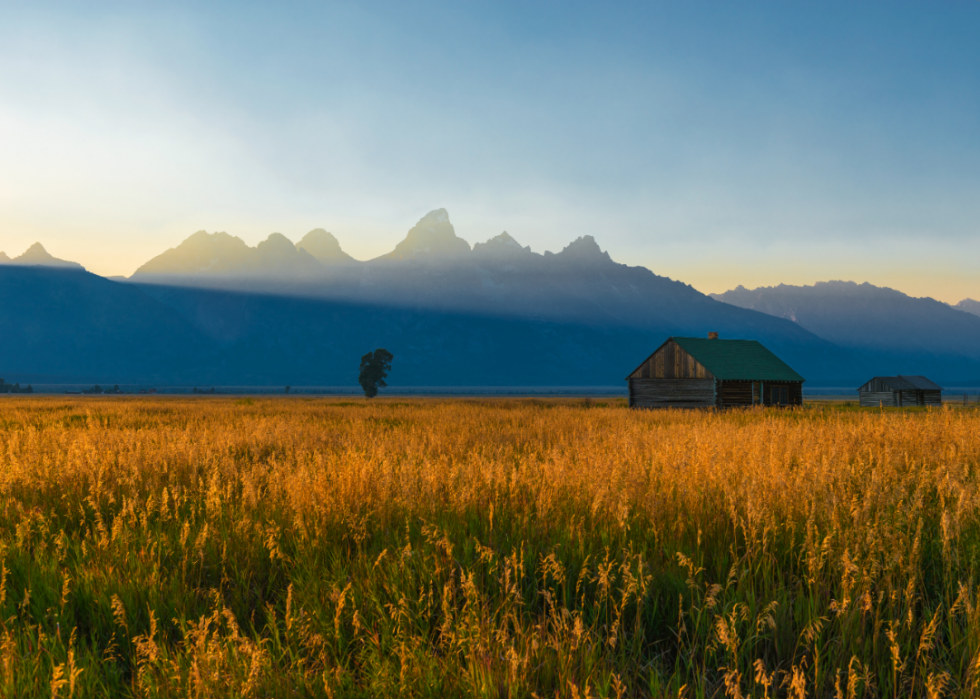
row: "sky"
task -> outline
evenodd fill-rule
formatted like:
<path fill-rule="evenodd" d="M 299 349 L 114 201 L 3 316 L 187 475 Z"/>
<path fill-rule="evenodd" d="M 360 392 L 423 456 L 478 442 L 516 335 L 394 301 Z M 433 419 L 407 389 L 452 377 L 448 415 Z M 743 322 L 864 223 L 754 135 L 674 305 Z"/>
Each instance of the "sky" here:
<path fill-rule="evenodd" d="M 167 2 L 56 3 L 5 1 L 0 5 L 0 248 L 13 258 L 34 242 L 101 275 L 125 274 L 199 230 L 226 231 L 254 245 L 276 230 L 295 241 L 317 226 L 332 231 L 351 255 L 364 260 L 389 251 L 430 209 L 447 208 L 458 235 L 474 244 L 505 231 L 536 251 L 558 251 L 580 235 L 593 235 L 617 262 L 643 266 L 707 292 L 834 279 L 868 282 L 950 302 L 980 294 L 980 1 L 902 2 L 898 0 L 591 3 L 564 2 L 346 3 Z"/>

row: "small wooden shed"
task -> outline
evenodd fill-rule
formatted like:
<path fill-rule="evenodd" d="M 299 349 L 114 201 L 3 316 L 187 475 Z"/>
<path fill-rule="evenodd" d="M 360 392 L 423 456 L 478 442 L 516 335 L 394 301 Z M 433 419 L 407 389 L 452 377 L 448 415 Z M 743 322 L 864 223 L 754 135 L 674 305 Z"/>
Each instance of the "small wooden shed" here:
<path fill-rule="evenodd" d="M 671 407 L 695 408 L 764 405 L 788 406 L 802 404 L 802 384 L 806 380 L 760 343 L 753 340 L 719 340 L 716 333 L 710 333 L 708 338 L 670 337 L 627 377 L 630 407 L 644 408 Z"/>
<path fill-rule="evenodd" d="M 931 405 L 942 406 L 942 388 L 924 376 L 914 376 L 900 375 L 874 377 L 858 389 L 861 407 L 905 407 Z"/>

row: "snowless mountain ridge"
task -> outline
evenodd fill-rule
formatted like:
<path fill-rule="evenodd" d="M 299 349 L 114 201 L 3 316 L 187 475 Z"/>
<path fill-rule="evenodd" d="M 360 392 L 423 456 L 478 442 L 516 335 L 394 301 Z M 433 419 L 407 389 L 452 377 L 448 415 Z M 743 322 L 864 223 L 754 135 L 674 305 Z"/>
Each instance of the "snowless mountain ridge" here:
<path fill-rule="evenodd" d="M 333 234 L 322 229 L 313 229 L 294 245 L 281 233 L 275 233 L 252 249 L 241 239 L 223 232 L 210 233 L 199 231 L 180 244 L 142 265 L 132 276 L 136 279 L 145 279 L 151 275 L 180 276 L 244 275 L 288 275 L 292 278 L 312 276 L 336 266 L 379 265 L 410 261 L 431 262 L 450 261 L 475 255 L 484 259 L 503 261 L 517 257 L 547 257 L 554 253 L 547 252 L 542 256 L 521 245 L 505 231 L 484 243 L 471 244 L 456 235 L 446 209 L 436 209 L 420 219 L 393 251 L 368 261 L 359 261 L 344 252 Z M 592 236 L 583 236 L 566 247 L 567 259 L 595 260 L 609 260 L 608 254 L 601 251 Z"/>
<path fill-rule="evenodd" d="M 722 294 L 711 294 L 715 300 L 749 310 L 757 311 L 788 320 L 824 339 L 860 353 L 872 353 L 879 357 L 891 354 L 937 357 L 960 357 L 970 361 L 980 361 L 980 317 L 970 312 L 969 299 L 954 306 L 928 298 L 915 298 L 893 289 L 851 282 L 832 281 L 806 286 L 780 285 L 749 290 L 742 286 Z"/>
<path fill-rule="evenodd" d="M 280 233 L 274 233 L 254 247 L 248 246 L 242 239 L 224 232 L 198 231 L 177 246 L 152 259 L 137 269 L 132 278 L 147 281 L 153 277 L 189 277 L 256 276 L 312 279 L 333 268 L 411 261 L 436 262 L 471 257 L 481 261 L 504 263 L 522 259 L 553 257 L 555 252 L 534 253 L 529 246 L 523 246 L 505 231 L 483 243 L 470 244 L 456 235 L 446 209 L 435 209 L 421 218 L 394 250 L 371 260 L 359 261 L 345 252 L 333 234 L 321 228 L 313 229 L 295 244 Z M 750 298 L 807 289 L 822 296 L 844 298 L 858 290 L 868 293 L 896 294 L 910 298 L 898 291 L 865 283 L 828 281 L 809 286 L 780 285 L 749 290 L 741 285 L 723 294 L 708 294 L 716 300 L 758 310 L 767 304 L 750 302 Z M 40 243 L 36 243 L 20 256 L 12 258 L 0 250 L 0 264 L 84 269 L 80 264 L 56 258 L 49 254 Z M 574 241 L 558 254 L 568 261 L 589 262 L 611 262 L 609 254 L 601 250 L 593 237 L 588 234 Z M 980 302 L 969 298 L 946 306 L 980 317 Z M 799 322 L 794 309 L 782 308 L 775 315 Z"/>
<path fill-rule="evenodd" d="M 47 252 L 41 243 L 37 242 L 28 248 L 24 253 L 17 257 L 11 258 L 0 250 L 0 264 L 23 266 L 40 266 L 64 268 L 84 269 L 80 264 L 55 258 Z"/>
<path fill-rule="evenodd" d="M 872 375 L 918 373 L 967 387 L 980 380 L 980 317 L 931 299 L 916 299 L 894 290 L 850 282 L 826 282 L 806 287 L 739 288 L 713 298 L 642 267 L 615 263 L 591 236 L 582 236 L 557 253 L 535 253 L 505 232 L 473 246 L 457 236 L 445 209 L 424 216 L 389 253 L 362 263 L 348 256 L 332 233 L 316 228 L 295 244 L 277 232 L 252 248 L 234 235 L 201 231 L 145 264 L 124 285 L 79 271 L 51 269 L 58 261 L 39 246 L 0 267 L 1 319 L 10 327 L 33 328 L 18 342 L 0 347 L 0 363 L 23 372 L 83 374 L 131 366 L 132 376 L 162 376 L 214 383 L 282 382 L 318 385 L 344 380 L 343 356 L 360 356 L 366 346 L 384 346 L 416 365 L 405 369 L 405 379 L 424 385 L 451 375 L 475 385 L 582 381 L 612 384 L 668 335 L 702 336 L 710 330 L 730 339 L 759 339 L 809 379 L 858 385 Z M 196 347 L 209 358 L 204 374 L 188 374 L 181 367 L 195 364 L 179 347 Z M 163 326 L 171 328 L 173 339 L 166 353 L 157 348 Z M 64 352 L 66 337 L 80 343 L 76 352 Z M 323 364 L 328 350 L 335 361 Z"/>
<path fill-rule="evenodd" d="M 954 308 L 975 315 L 980 316 L 980 302 L 969 298 L 967 298 L 952 306 Z"/>
<path fill-rule="evenodd" d="M 875 286 L 867 282 L 861 283 L 839 280 L 829 280 L 807 285 L 789 285 L 785 284 L 749 289 L 741 285 L 727 292 L 707 294 L 713 299 L 741 307 L 758 310 L 800 323 L 793 300 L 806 299 L 810 302 L 819 298 L 826 305 L 835 302 L 858 301 L 865 305 L 876 302 L 927 301 L 940 304 L 930 297 L 913 297 L 892 288 Z M 967 298 L 956 304 L 941 303 L 948 308 L 980 316 L 980 302 Z"/>

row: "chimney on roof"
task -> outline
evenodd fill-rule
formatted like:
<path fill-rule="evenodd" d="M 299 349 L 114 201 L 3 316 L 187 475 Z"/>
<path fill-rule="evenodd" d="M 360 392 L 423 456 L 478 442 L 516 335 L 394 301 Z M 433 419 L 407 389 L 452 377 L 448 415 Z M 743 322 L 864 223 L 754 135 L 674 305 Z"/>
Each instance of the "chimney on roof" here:
<path fill-rule="evenodd" d="M 709 340 L 713 340 L 718 339 L 719 335 L 718 336 L 718 332 L 709 332 L 708 334 L 708 338 Z"/>

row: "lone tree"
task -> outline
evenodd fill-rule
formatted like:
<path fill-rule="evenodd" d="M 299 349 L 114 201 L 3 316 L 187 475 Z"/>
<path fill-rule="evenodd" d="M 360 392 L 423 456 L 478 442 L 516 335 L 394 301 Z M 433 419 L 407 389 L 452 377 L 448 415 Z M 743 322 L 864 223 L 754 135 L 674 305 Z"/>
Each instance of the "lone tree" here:
<path fill-rule="evenodd" d="M 391 367 L 393 355 L 385 349 L 379 348 L 362 356 L 360 365 L 359 382 L 367 398 L 374 398 L 378 393 L 378 389 L 386 387 L 385 379 Z"/>

